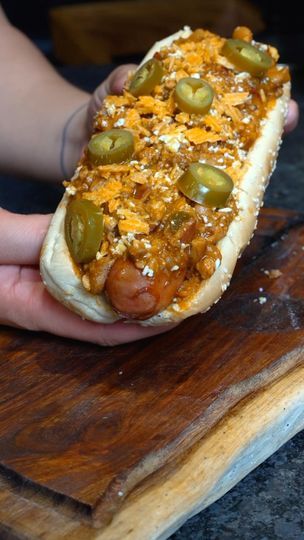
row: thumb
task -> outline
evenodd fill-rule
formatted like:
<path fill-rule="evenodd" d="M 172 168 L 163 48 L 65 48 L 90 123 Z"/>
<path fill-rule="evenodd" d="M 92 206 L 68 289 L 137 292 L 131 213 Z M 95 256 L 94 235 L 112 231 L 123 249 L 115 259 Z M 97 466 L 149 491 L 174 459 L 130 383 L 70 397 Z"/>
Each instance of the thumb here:
<path fill-rule="evenodd" d="M 284 128 L 284 133 L 286 134 L 294 130 L 296 127 L 298 123 L 299 117 L 299 108 L 298 104 L 294 100 L 290 100 L 288 110 L 288 112 Z"/>
<path fill-rule="evenodd" d="M 41 246 L 45 236 L 51 219 L 51 215 L 24 215 L 12 213 L 0 208 L 0 227 L 1 231 L 0 240 L 0 264 L 34 265 L 38 263 L 40 255 Z"/>
<path fill-rule="evenodd" d="M 94 118 L 97 112 L 101 109 L 102 103 L 105 97 L 109 94 L 121 94 L 123 90 L 124 85 L 129 74 L 135 70 L 137 66 L 134 64 L 127 64 L 118 67 L 108 76 L 106 80 L 101 83 L 97 88 L 93 94 L 90 100 L 88 107 L 88 119 L 90 130 L 91 130 Z"/>

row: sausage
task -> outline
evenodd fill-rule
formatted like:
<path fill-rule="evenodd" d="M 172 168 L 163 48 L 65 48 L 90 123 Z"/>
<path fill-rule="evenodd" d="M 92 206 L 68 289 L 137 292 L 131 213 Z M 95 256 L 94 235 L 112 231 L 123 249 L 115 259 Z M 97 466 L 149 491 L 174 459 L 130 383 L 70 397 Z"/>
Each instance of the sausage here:
<path fill-rule="evenodd" d="M 132 261 L 128 259 L 118 258 L 113 265 L 108 276 L 105 287 L 108 298 L 115 310 L 120 314 L 129 318 L 134 318 L 142 320 L 146 319 L 166 308 L 171 302 L 184 279 L 186 271 L 185 267 L 174 272 L 162 270 L 152 277 L 142 275 L 142 271 L 137 268 Z"/>

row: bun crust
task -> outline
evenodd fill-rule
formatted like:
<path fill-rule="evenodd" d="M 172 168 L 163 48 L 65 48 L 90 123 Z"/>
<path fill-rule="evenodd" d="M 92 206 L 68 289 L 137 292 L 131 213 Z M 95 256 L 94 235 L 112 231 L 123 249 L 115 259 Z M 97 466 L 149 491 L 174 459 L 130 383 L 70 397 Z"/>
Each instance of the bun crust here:
<path fill-rule="evenodd" d="M 185 309 L 178 311 L 174 310 L 170 307 L 149 319 L 142 321 L 127 321 L 138 322 L 143 325 L 161 325 L 180 321 L 192 315 L 207 311 L 221 296 L 228 286 L 238 258 L 250 240 L 256 227 L 258 213 L 262 204 L 264 192 L 275 165 L 279 148 L 290 97 L 290 82 L 284 84 L 282 97 L 278 98 L 274 106 L 269 112 L 259 137 L 250 150 L 246 159 L 247 166 L 246 171 L 240 182 L 240 186 L 233 191 L 238 209 L 238 215 L 231 223 L 225 237 L 217 244 L 222 256 L 221 264 L 210 278 L 204 281 L 198 291 L 191 299 L 190 305 Z M 66 210 L 70 197 L 66 191 L 54 215 L 43 245 L 40 262 L 40 270 L 43 281 L 49 292 L 60 302 L 85 319 L 103 323 L 112 323 L 121 318 L 111 307 L 104 296 L 91 294 L 83 287 L 80 275 L 71 258 L 64 236 L 64 223 Z M 142 63 L 151 58 L 158 50 L 169 45 L 179 37 L 188 37 L 191 33 L 190 29 L 186 28 L 156 43 L 147 54 Z"/>

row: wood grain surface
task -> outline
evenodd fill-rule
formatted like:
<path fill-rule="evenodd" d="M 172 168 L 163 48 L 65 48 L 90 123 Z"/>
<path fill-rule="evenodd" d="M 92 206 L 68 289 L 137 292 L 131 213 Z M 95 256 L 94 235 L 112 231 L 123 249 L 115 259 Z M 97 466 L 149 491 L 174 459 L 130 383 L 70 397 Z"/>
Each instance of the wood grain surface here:
<path fill-rule="evenodd" d="M 97 527 L 109 522 L 131 492 L 154 472 L 169 471 L 175 460 L 180 460 L 234 407 L 247 396 L 254 397 L 257 390 L 273 383 L 303 364 L 304 322 L 304 263 L 303 259 L 304 229 L 302 216 L 272 210 L 262 213 L 259 231 L 249 251 L 243 257 L 243 267 L 220 303 L 207 314 L 189 319 L 176 329 L 164 335 L 131 345 L 103 349 L 50 336 L 2 328 L 0 335 L 0 363 L 2 375 L 0 385 L 0 460 L 3 483 L 8 482 L 14 492 L 17 488 L 32 502 L 36 500 L 46 508 L 56 505 L 71 521 L 80 519 Z M 272 280 L 267 273 L 274 268 L 283 274 Z"/>

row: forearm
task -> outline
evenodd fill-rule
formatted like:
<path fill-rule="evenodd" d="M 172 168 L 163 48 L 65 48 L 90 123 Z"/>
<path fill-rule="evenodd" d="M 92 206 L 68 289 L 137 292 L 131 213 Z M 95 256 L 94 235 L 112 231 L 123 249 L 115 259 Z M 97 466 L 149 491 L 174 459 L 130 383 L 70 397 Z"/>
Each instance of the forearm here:
<path fill-rule="evenodd" d="M 39 51 L 32 44 L 27 38 L 7 22 L 0 7 L 0 117 L 1 121 L 0 130 L 1 135 L 0 154 L 0 171 L 31 176 L 39 179 L 60 180 L 64 175 L 62 169 L 68 174 L 72 173 L 71 169 L 78 159 L 83 143 L 87 136 L 86 105 L 89 99 L 89 95 L 73 86 L 60 77 Z M 64 129 L 68 122 L 68 130 Z"/>

